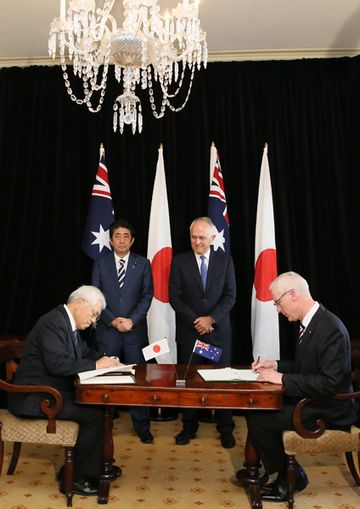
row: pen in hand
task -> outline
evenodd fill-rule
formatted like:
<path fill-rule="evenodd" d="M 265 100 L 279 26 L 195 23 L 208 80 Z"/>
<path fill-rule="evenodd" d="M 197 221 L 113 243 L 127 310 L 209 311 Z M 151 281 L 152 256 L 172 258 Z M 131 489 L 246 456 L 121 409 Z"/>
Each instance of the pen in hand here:
<path fill-rule="evenodd" d="M 254 370 L 255 371 L 256 371 L 256 367 L 260 361 L 260 356 L 259 354 L 253 368 Z"/>

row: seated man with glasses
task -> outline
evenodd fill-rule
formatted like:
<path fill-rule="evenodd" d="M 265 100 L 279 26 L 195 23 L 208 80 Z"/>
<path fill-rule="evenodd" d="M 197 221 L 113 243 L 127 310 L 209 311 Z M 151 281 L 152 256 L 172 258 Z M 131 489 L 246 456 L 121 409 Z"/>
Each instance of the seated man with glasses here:
<path fill-rule="evenodd" d="M 327 396 L 341 392 L 351 392 L 351 352 L 348 331 L 340 319 L 311 297 L 307 281 L 296 272 L 287 272 L 277 277 L 269 286 L 277 311 L 285 316 L 291 322 L 300 321 L 299 337 L 296 347 L 294 360 L 261 360 L 253 363 L 252 368 L 259 373 L 258 381 L 284 385 L 285 391 L 285 407 L 278 411 L 256 411 L 246 415 L 249 435 L 265 469 L 264 482 L 273 474 L 278 473 L 275 482 L 263 485 L 262 499 L 278 502 L 284 502 L 288 499 L 286 475 L 286 458 L 282 441 L 282 431 L 294 429 L 292 417 L 296 403 L 304 397 L 319 396 Z M 308 405 L 303 412 L 304 424 L 312 428 L 317 418 L 324 418 L 329 428 L 349 430 L 351 425 L 356 422 L 356 414 L 351 401 L 336 401 L 325 406 Z M 298 465 L 296 471 L 295 491 L 302 491 L 308 485 L 308 479 L 303 469 Z M 242 471 L 238 471 L 237 476 L 240 482 Z"/>
<path fill-rule="evenodd" d="M 77 332 L 95 324 L 106 304 L 105 299 L 101 291 L 92 286 L 81 286 L 69 296 L 67 304 L 60 305 L 41 317 L 27 337 L 20 363 L 15 376 L 15 385 L 49 385 L 59 390 L 63 397 L 64 405 L 57 418 L 79 422 L 79 432 L 74 454 L 74 475 L 73 493 L 85 496 L 98 495 L 98 479 L 102 473 L 102 463 L 104 420 L 104 411 L 102 407 L 76 404 L 74 400 L 74 380 L 78 372 L 120 366 L 120 361 L 103 355 L 94 350 L 90 350 Z M 39 393 L 11 393 L 9 397 L 9 411 L 20 417 L 44 417 L 40 409 L 40 403 L 45 396 Z M 60 483 L 60 491 L 64 493 L 64 474 L 62 466 L 58 475 Z M 113 480 L 121 475 L 121 469 L 113 464 L 112 469 Z"/>

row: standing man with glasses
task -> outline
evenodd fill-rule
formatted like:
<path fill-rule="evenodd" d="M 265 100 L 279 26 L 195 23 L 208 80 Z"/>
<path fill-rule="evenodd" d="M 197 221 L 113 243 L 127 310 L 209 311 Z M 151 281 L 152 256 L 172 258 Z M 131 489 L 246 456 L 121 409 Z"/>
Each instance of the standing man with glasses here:
<path fill-rule="evenodd" d="M 283 384 L 285 391 L 285 407 L 279 411 L 255 412 L 246 414 L 249 436 L 265 468 L 264 483 L 271 474 L 278 473 L 275 482 L 263 486 L 262 499 L 283 503 L 288 499 L 286 475 L 286 458 L 282 441 L 282 431 L 294 429 L 292 418 L 296 403 L 304 397 L 333 395 L 339 392 L 351 392 L 351 352 L 348 331 L 340 319 L 311 297 L 307 281 L 296 272 L 288 272 L 279 275 L 269 286 L 277 311 L 285 316 L 291 322 L 299 322 L 299 334 L 294 360 L 262 360 L 253 363 L 252 368 L 259 373 L 258 381 Z M 335 429 L 349 430 L 351 425 L 356 421 L 356 415 L 351 401 L 327 401 L 325 406 L 318 402 L 313 405 L 307 405 L 303 411 L 304 426 L 313 427 L 318 418 L 324 419 L 327 425 Z M 296 472 L 295 491 L 302 491 L 308 484 L 307 476 L 301 466 L 297 465 Z M 236 475 L 240 481 L 242 470 Z"/>
<path fill-rule="evenodd" d="M 64 403 L 63 408 L 57 416 L 58 419 L 72 420 L 79 423 L 79 432 L 74 455 L 74 476 L 73 493 L 85 496 L 98 495 L 98 479 L 102 473 L 104 421 L 104 410 L 100 407 L 88 405 L 79 405 L 75 403 L 74 380 L 77 374 L 84 371 L 120 366 L 119 360 L 112 359 L 88 348 L 77 332 L 95 324 L 106 304 L 104 296 L 97 288 L 90 286 L 81 286 L 70 295 L 66 304 L 57 307 L 40 318 L 26 339 L 22 357 L 13 382 L 17 385 L 46 385 L 54 387 L 62 394 Z M 9 411 L 20 417 L 44 417 L 39 406 L 45 395 L 39 393 L 11 393 L 9 397 Z M 58 474 L 61 492 L 65 494 L 63 466 Z M 113 464 L 111 476 L 114 481 L 121 473 L 121 469 Z"/>
<path fill-rule="evenodd" d="M 121 219 L 110 225 L 110 242 L 113 252 L 95 261 L 92 273 L 92 284 L 100 289 L 105 295 L 107 304 L 98 323 L 96 331 L 96 344 L 99 351 L 111 356 L 118 356 L 125 364 L 136 364 L 145 362 L 141 349 L 148 344 L 148 337 L 146 316 L 153 297 L 153 285 L 151 269 L 149 260 L 130 251 L 135 239 L 135 233 L 133 227 L 128 221 Z M 148 444 L 153 443 L 153 437 L 150 431 L 150 413 L 148 407 L 130 407 L 130 412 L 135 430 L 142 442 Z"/>

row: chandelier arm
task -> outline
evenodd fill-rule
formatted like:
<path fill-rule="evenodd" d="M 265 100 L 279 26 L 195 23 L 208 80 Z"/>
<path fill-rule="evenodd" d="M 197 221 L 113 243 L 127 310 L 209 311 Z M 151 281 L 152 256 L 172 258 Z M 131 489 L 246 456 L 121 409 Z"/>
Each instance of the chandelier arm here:
<path fill-rule="evenodd" d="M 184 108 L 188 101 L 192 88 L 193 81 L 195 69 L 195 66 L 193 66 L 190 82 L 188 90 L 186 97 L 184 101 L 180 107 L 176 108 L 174 106 L 173 107 L 169 101 L 168 103 L 169 109 L 174 112 L 178 112 L 182 110 Z"/>
<path fill-rule="evenodd" d="M 71 87 L 67 70 L 67 66 L 64 60 L 61 66 L 62 67 L 64 83 L 65 83 L 66 90 L 72 101 L 76 102 L 76 104 L 81 105 L 86 104 L 90 112 L 95 113 L 99 112 L 102 106 L 104 99 L 106 89 L 107 73 L 107 69 L 103 71 L 102 85 L 101 89 L 93 87 L 92 86 L 89 90 L 88 81 L 84 75 L 83 78 L 83 84 L 84 98 L 82 99 L 77 97 L 74 93 Z M 101 90 L 98 105 L 94 108 L 91 101 L 92 96 L 94 91 L 99 91 L 97 90 Z M 97 87 L 101 87 L 98 84 Z"/>
<path fill-rule="evenodd" d="M 183 66 L 181 76 L 179 81 L 178 88 L 172 94 L 168 93 L 167 89 L 168 83 L 166 83 L 166 85 L 163 84 L 162 79 L 159 80 L 163 93 L 165 93 L 167 97 L 171 99 L 176 97 L 180 91 L 182 87 L 183 81 L 183 79 L 185 75 L 186 70 L 186 66 Z"/>

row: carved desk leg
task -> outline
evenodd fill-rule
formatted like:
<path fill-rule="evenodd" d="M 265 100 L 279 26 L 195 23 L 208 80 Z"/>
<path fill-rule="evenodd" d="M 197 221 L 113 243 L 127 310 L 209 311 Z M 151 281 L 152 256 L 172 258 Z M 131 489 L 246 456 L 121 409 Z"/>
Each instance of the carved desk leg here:
<path fill-rule="evenodd" d="M 245 448 L 245 464 L 244 462 L 245 469 L 242 469 L 236 472 L 236 476 L 239 482 L 243 484 L 245 489 L 247 488 L 252 509 L 262 509 L 262 505 L 259 480 L 259 469 L 260 463 L 258 455 L 251 441 L 251 438 L 248 433 Z"/>
<path fill-rule="evenodd" d="M 105 409 L 104 442 L 104 470 L 102 475 L 100 478 L 99 486 L 98 503 L 101 504 L 107 504 L 109 495 L 110 484 L 111 470 L 114 454 L 114 447 L 112 430 L 113 426 L 113 407 L 107 405 Z"/>

